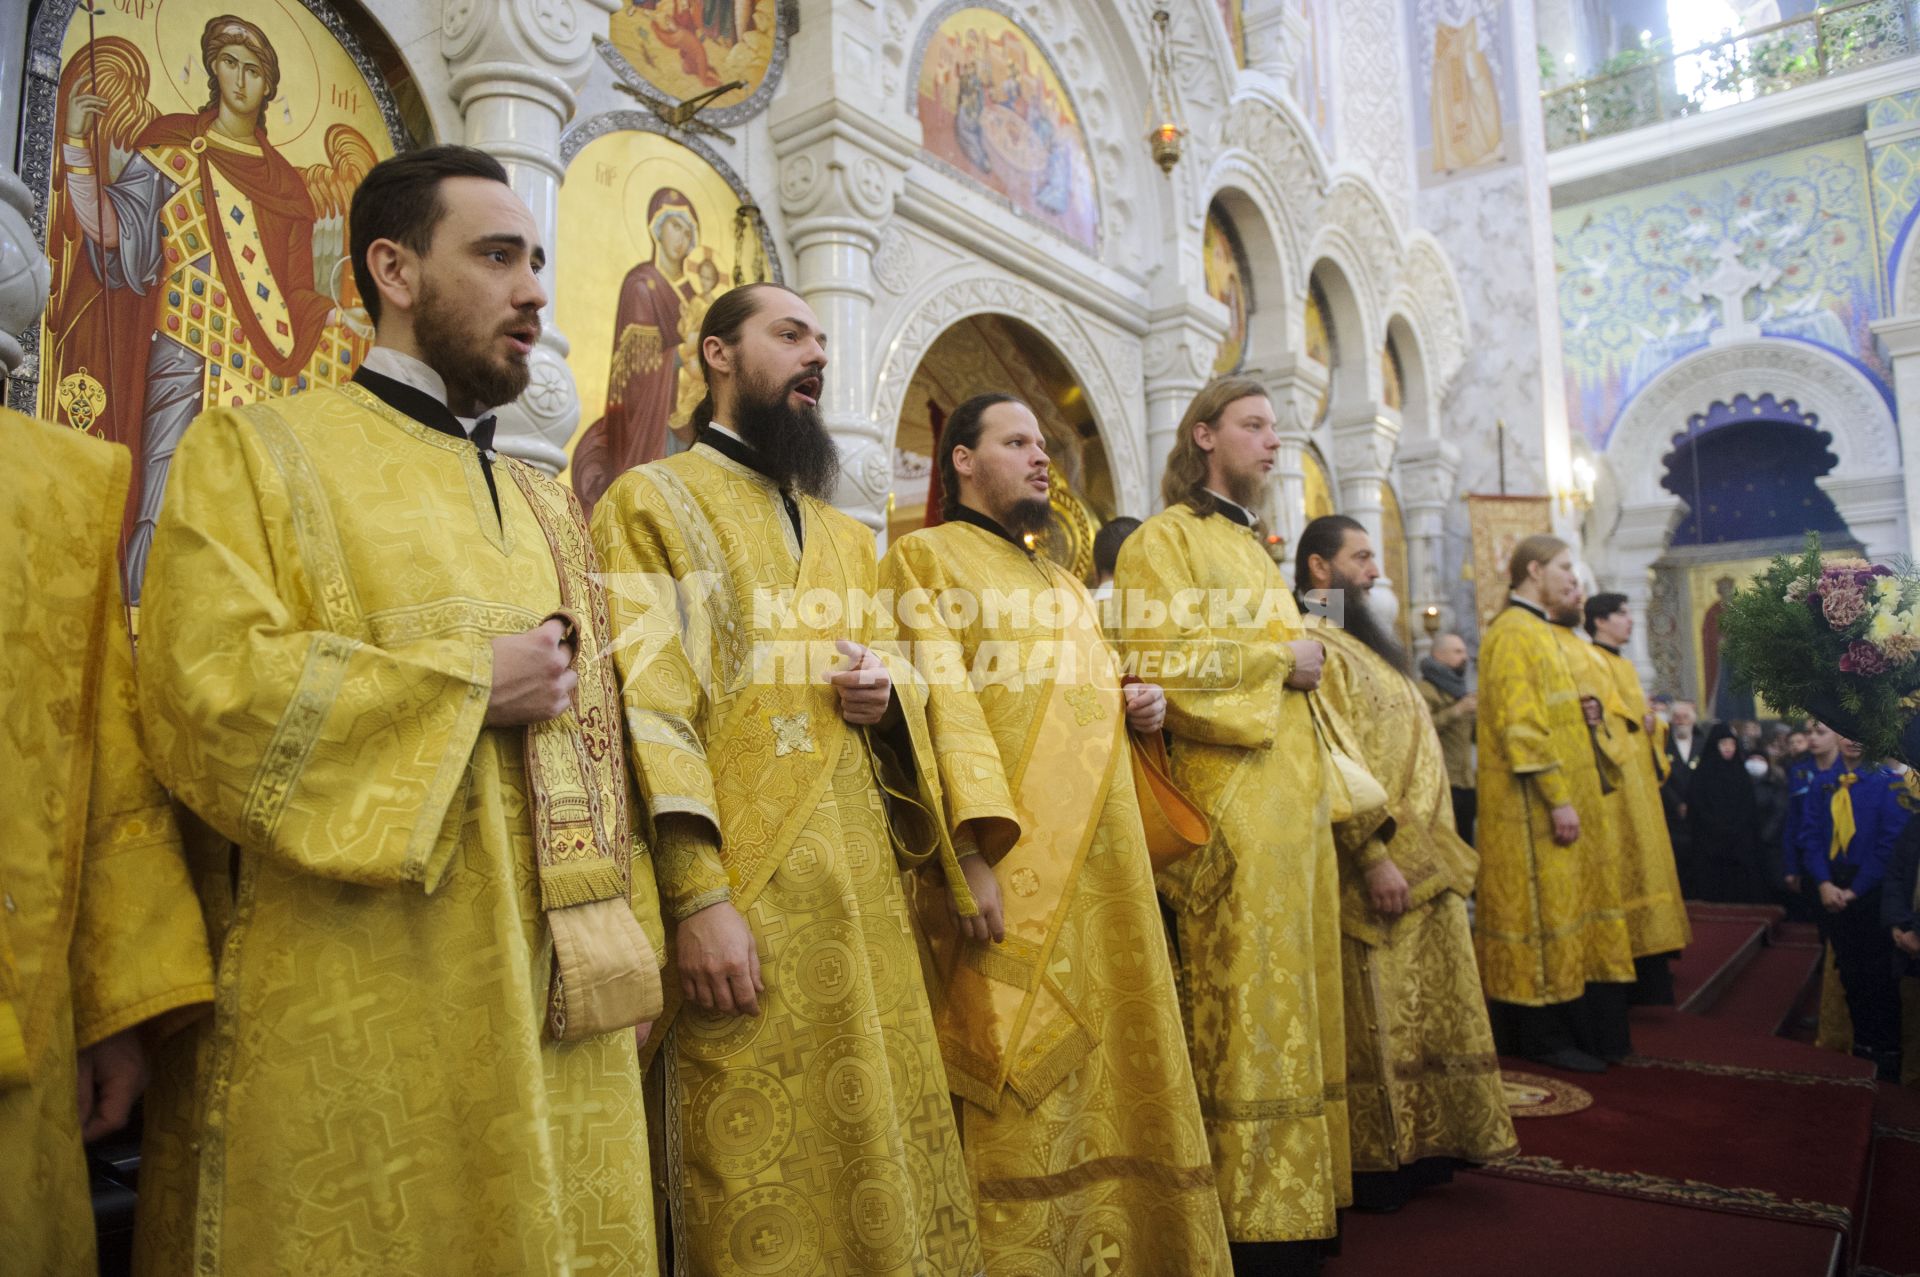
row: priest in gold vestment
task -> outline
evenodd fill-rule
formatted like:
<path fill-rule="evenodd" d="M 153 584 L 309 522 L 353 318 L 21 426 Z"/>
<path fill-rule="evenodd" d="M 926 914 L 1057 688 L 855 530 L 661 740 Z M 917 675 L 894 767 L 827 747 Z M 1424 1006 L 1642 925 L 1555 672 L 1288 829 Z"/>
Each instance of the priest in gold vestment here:
<path fill-rule="evenodd" d="M 973 1202 L 901 881 L 902 865 L 924 863 L 966 916 L 978 914 L 938 820 L 939 785 L 925 728 L 925 688 L 885 652 L 893 641 L 892 617 L 868 605 L 878 589 L 873 535 L 826 502 L 838 466 L 833 443 L 816 413 L 826 361 L 819 323 L 801 297 L 775 285 L 748 285 L 718 297 L 704 319 L 699 348 L 709 393 L 695 414 L 697 446 L 618 477 L 596 506 L 592 529 L 608 574 L 631 752 L 658 841 L 660 893 L 675 930 L 669 988 L 680 995 L 661 1042 L 668 1198 L 678 1263 L 693 1274 L 978 1274 L 983 1270 Z"/>
<path fill-rule="evenodd" d="M 1589 651 L 1610 693 L 1601 700 L 1614 737 L 1626 745 L 1619 760 L 1621 774 L 1615 791 L 1607 796 L 1610 820 L 1620 846 L 1621 897 L 1637 974 L 1631 1000 L 1639 1004 L 1672 1005 L 1675 997 L 1669 962 L 1692 938 L 1663 807 L 1650 732 L 1655 723 L 1637 672 L 1622 650 L 1632 636 L 1634 620 L 1623 594 L 1602 592 L 1585 601 L 1585 627 L 1593 641 Z"/>
<path fill-rule="evenodd" d="M 524 390 L 543 294 L 535 224 L 491 156 L 439 146 L 377 165 L 354 196 L 354 268 L 378 325 L 376 346 L 350 385 L 200 416 L 177 453 L 150 563 L 142 617 L 140 704 L 156 772 L 198 819 L 189 850 L 217 956 L 212 1023 L 161 1060 L 148 1112 L 135 1267 L 148 1274 L 653 1273 L 654 1231 L 635 1028 L 658 1013 L 660 930 L 651 866 L 633 835 L 604 616 L 583 518 L 561 484 L 490 451 L 492 420 L 481 413 Z"/>
<path fill-rule="evenodd" d="M 131 468 L 128 450 L 0 408 L 0 447 L 8 461 L 0 482 L 0 732 L 9 762 L 0 771 L 0 1145 L 0 1266 L 26 1275 L 94 1272 L 95 1228 L 82 1143 L 124 1124 L 143 1079 L 145 1045 L 204 1010 L 214 992 L 205 931 L 188 877 L 171 804 L 148 770 L 134 704 L 133 673 L 116 549 Z"/>
<path fill-rule="evenodd" d="M 1375 830 L 1335 830 L 1339 845 L 1348 1104 L 1357 1205 L 1392 1209 L 1402 1204 L 1419 1188 L 1448 1179 L 1456 1162 L 1490 1162 L 1514 1153 L 1516 1142 L 1476 967 L 1466 904 L 1478 872 L 1478 856 L 1455 832 L 1448 772 L 1439 736 L 1408 668 L 1408 654 L 1370 609 L 1372 585 L 1381 573 L 1370 538 L 1362 524 L 1332 514 L 1309 522 L 1296 547 L 1296 587 L 1307 601 L 1339 601 L 1340 610 L 1312 632 L 1329 647 L 1318 697 L 1338 715 L 1361 750 L 1358 762 L 1386 788 L 1391 823 Z"/>
<path fill-rule="evenodd" d="M 1159 888 L 1175 911 L 1189 1045 L 1235 1263 L 1252 1271 L 1314 1271 L 1323 1240 L 1336 1232 L 1335 1208 L 1350 1202 L 1337 866 L 1329 815 L 1329 755 L 1317 736 L 1305 692 L 1317 685 L 1324 648 L 1304 634 L 1291 591 L 1259 539 L 1248 503 L 1257 501 L 1279 448 L 1271 402 L 1259 382 L 1223 377 L 1203 388 L 1185 414 L 1162 481 L 1167 509 L 1144 522 L 1123 544 L 1114 578 L 1124 655 L 1144 678 L 1155 664 L 1183 672 L 1163 675 L 1174 780 L 1214 822 L 1211 843 L 1158 875 Z"/>
<path fill-rule="evenodd" d="M 959 405 L 943 425 L 938 462 L 946 521 L 895 541 L 881 565 L 881 581 L 929 689 L 929 733 L 940 764 L 947 819 L 982 918 L 968 926 L 936 876 L 920 894 L 919 922 L 931 956 L 934 1014 L 978 1201 L 988 1272 L 1012 1276 L 1099 1271 L 1228 1276 L 1228 1245 L 1165 945 L 1131 765 L 1128 731 L 1159 732 L 1165 695 L 1149 682 L 1120 687 L 1091 594 L 1077 578 L 1029 548 L 1021 537 L 1043 531 L 1049 516 L 1047 454 L 1033 411 L 1010 395 L 984 394 Z"/>
<path fill-rule="evenodd" d="M 1480 877 L 1474 924 L 1475 945 L 1500 1049 L 1560 1068 L 1594 1073 L 1628 1052 L 1623 988 L 1634 980 L 1625 922 L 1619 905 L 1617 854 L 1606 820 L 1598 752 L 1591 726 L 1600 719 L 1598 702 L 1584 703 L 1579 682 L 1588 677 L 1585 657 L 1575 666 L 1549 613 L 1578 602 L 1580 589 L 1565 542 L 1542 534 L 1524 539 L 1511 555 L 1509 604 L 1489 625 L 1482 639 L 1478 747 Z"/>

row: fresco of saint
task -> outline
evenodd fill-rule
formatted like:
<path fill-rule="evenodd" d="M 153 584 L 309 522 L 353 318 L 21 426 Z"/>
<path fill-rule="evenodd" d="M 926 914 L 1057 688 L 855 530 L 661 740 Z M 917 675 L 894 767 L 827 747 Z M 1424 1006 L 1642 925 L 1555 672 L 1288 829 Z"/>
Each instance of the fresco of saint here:
<path fill-rule="evenodd" d="M 346 214 L 354 185 L 389 148 L 341 122 L 325 130 L 325 163 L 296 168 L 268 137 L 267 109 L 281 91 L 280 55 L 259 25 L 229 13 L 207 20 L 198 45 L 208 98 L 199 112 L 162 114 L 151 104 L 149 60 L 137 44 L 119 36 L 99 37 L 64 66 L 57 103 L 64 134 L 56 152 L 47 236 L 54 277 L 43 345 L 42 414 L 128 446 L 137 459 L 129 504 L 126 564 L 129 597 L 136 600 L 169 462 L 188 424 L 207 407 L 240 404 L 348 379 L 372 339 L 348 266 Z"/>

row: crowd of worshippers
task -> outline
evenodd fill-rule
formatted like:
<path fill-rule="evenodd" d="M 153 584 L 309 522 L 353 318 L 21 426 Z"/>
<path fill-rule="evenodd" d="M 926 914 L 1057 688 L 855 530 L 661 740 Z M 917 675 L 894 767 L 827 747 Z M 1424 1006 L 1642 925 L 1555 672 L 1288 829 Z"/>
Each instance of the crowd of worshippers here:
<path fill-rule="evenodd" d="M 1280 564 L 1258 516 L 1282 442 L 1265 388 L 1228 376 L 1194 396 L 1165 461 L 1161 513 L 1099 537 L 1100 595 L 1031 547 L 1049 518 L 1049 456 L 1033 408 L 1009 394 L 959 404 L 937 444 L 941 520 L 888 546 L 831 504 L 839 457 L 822 417 L 830 336 L 801 295 L 766 283 L 719 296 L 701 321 L 690 447 L 621 474 L 588 510 L 554 478 L 492 450 L 493 411 L 527 389 L 547 303 L 536 223 L 490 156 L 438 146 L 374 166 L 350 207 L 352 271 L 378 339 L 348 386 L 204 412 L 179 441 L 139 595 L 137 671 L 116 560 L 130 461 L 125 450 L 7 413 L 0 661 L 13 766 L 1 770 L 0 1241 L 19 1272 L 87 1272 L 97 1260 L 85 1146 L 142 1112 L 130 1265 L 139 1273 L 1296 1273 L 1318 1269 L 1349 1206 L 1391 1210 L 1456 1169 L 1516 1152 L 1497 1053 L 1593 1071 L 1627 1056 L 1627 1001 L 1670 997 L 1664 963 L 1688 938 L 1660 786 L 1669 751 L 1606 614 L 1589 643 L 1569 547 L 1532 536 L 1512 554 L 1509 605 L 1483 629 L 1477 677 L 1451 637 L 1417 665 L 1369 602 L 1381 569 L 1369 528 L 1339 515 L 1313 521 Z M 1816 831 L 1840 747 L 1818 736 L 1795 814 L 1823 893 L 1872 894 L 1840 870 L 1893 819 L 1878 770 L 1842 772 L 1852 840 Z M 1085 608 L 796 608 L 794 598 L 978 598 L 1023 589 Z M 980 677 L 989 648 L 1025 673 L 1042 650 L 1075 677 Z M 1125 672 L 1148 652 L 1202 672 L 1157 683 Z M 771 678 L 763 655 L 793 647 L 829 658 Z"/>

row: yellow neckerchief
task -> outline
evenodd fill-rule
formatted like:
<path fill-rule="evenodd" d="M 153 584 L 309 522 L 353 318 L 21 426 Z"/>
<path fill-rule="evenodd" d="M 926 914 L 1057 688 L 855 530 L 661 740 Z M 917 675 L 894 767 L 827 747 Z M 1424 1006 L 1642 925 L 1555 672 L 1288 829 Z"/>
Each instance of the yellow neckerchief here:
<path fill-rule="evenodd" d="M 1832 833 L 1829 849 L 1829 860 L 1835 860 L 1847 849 L 1855 835 L 1856 827 L 1850 790 L 1859 777 L 1850 768 L 1835 778 L 1835 787 L 1830 800 L 1830 808 L 1832 816 Z"/>

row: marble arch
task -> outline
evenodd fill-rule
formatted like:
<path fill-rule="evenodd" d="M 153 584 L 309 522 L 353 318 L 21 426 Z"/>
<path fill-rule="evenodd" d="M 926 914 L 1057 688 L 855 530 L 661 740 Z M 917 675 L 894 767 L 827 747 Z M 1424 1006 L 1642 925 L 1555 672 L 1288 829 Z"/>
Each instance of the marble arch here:
<path fill-rule="evenodd" d="M 1711 347 L 1675 362 L 1635 395 L 1624 409 L 1604 450 L 1607 457 L 1658 458 L 1670 449 L 1672 436 L 1685 432 L 1687 417 L 1718 401 L 1731 403 L 1737 394 L 1772 394 L 1777 401 L 1794 400 L 1802 411 L 1818 414 L 1822 426 L 1833 434 L 1833 450 L 1839 464 L 1824 483 L 1899 475 L 1901 460 L 1900 440 L 1891 410 L 1873 382 L 1855 366 L 1818 347 L 1799 341 L 1766 338 Z M 1628 475 L 1620 475 L 1622 501 L 1630 506 L 1675 499 L 1661 488 L 1658 466 L 1636 464 Z"/>
<path fill-rule="evenodd" d="M 973 263 L 963 263 L 930 278 L 903 297 L 877 347 L 884 352 L 876 369 L 871 424 L 883 446 L 864 455 L 883 459 L 885 466 L 865 465 L 856 480 L 862 495 L 877 508 L 883 502 L 890 475 L 892 444 L 903 397 L 917 367 L 939 336 L 958 321 L 979 314 L 998 314 L 1017 319 L 1044 334 L 1088 396 L 1106 450 L 1118 507 L 1126 513 L 1143 515 L 1150 510 L 1148 479 L 1142 446 L 1146 424 L 1138 403 L 1137 366 L 1126 380 L 1115 375 L 1076 309 L 1025 281 Z"/>

